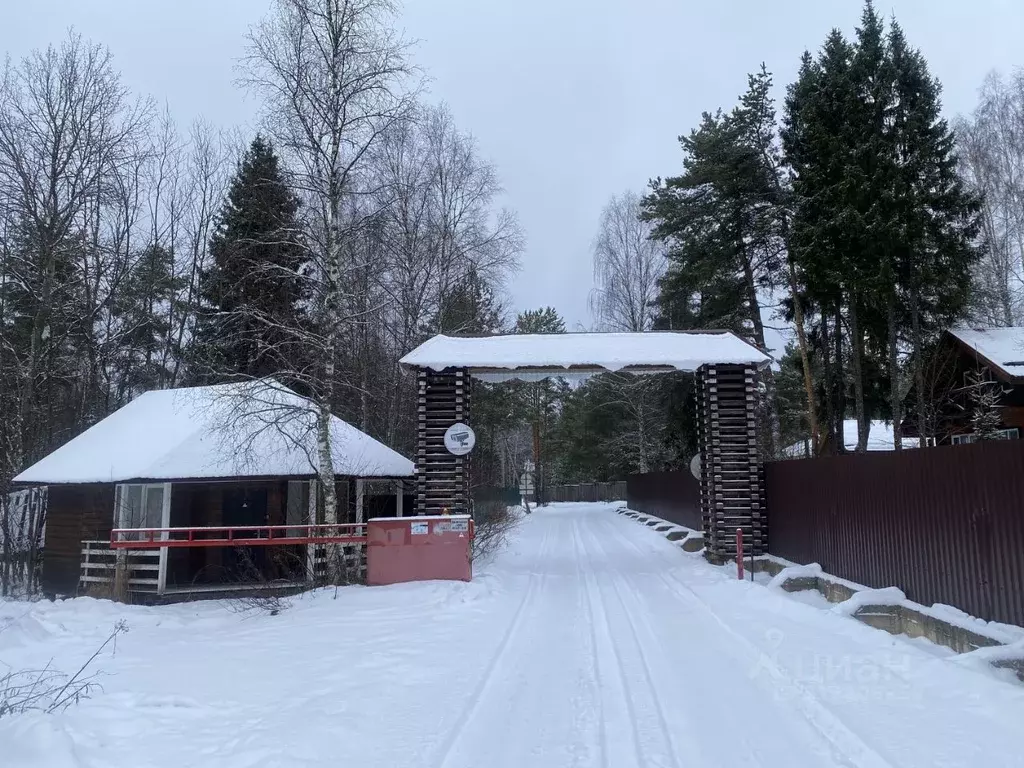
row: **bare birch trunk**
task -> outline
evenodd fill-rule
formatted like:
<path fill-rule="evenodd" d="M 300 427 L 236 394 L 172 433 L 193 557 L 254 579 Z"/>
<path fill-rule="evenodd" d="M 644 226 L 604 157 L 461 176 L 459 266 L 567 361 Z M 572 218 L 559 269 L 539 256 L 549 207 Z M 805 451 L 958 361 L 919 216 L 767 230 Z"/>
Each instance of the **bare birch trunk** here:
<path fill-rule="evenodd" d="M 897 451 L 902 450 L 902 441 L 900 437 L 900 429 L 902 421 L 901 380 L 898 364 L 898 335 L 896 325 L 896 292 L 890 292 L 888 304 L 888 324 L 889 328 L 888 351 L 890 375 L 890 396 L 894 434 L 894 447 Z M 923 426 L 919 424 L 919 429 Z"/>
<path fill-rule="evenodd" d="M 861 453 L 867 451 L 868 435 L 868 426 L 866 421 L 863 374 L 862 370 L 863 354 L 863 336 L 860 329 L 858 313 L 858 304 L 859 298 L 855 292 L 851 292 L 850 297 L 849 317 L 851 341 L 851 373 L 853 378 L 854 392 L 854 407 L 857 426 L 857 441 L 856 452 Z"/>

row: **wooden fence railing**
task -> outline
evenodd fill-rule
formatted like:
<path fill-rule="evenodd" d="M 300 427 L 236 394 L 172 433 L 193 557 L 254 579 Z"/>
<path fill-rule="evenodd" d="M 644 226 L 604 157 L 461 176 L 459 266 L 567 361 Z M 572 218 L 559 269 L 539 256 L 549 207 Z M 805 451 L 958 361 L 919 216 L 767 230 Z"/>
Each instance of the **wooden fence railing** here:
<path fill-rule="evenodd" d="M 157 593 L 159 589 L 160 551 L 156 549 L 150 550 L 119 550 L 111 549 L 110 540 L 96 541 L 88 540 L 82 542 L 81 560 L 80 591 L 85 593 L 96 590 L 113 593 L 122 588 L 127 592 L 138 593 Z"/>

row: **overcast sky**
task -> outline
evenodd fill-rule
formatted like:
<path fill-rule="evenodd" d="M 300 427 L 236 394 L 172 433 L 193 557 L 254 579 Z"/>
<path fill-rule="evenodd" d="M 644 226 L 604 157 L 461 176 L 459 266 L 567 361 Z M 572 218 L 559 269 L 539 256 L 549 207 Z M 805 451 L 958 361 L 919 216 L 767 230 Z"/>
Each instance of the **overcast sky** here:
<path fill-rule="evenodd" d="M 681 158 L 676 137 L 693 127 L 702 111 L 731 106 L 746 84 L 746 73 L 766 62 L 780 89 L 792 79 L 803 49 L 817 49 L 832 26 L 852 32 L 861 11 L 861 0 L 721 0 L 717 3 L 688 0 L 407 0 L 402 22 L 409 36 L 420 41 L 414 58 L 432 76 L 429 99 L 448 102 L 461 128 L 476 135 L 482 153 L 497 165 L 507 193 L 504 204 L 517 211 L 528 239 L 521 272 L 508 288 L 513 310 L 554 305 L 572 328 L 591 326 L 587 300 L 593 284 L 590 249 L 602 207 L 610 195 L 631 188 L 641 191 L 651 176 L 676 174 Z M 0 24 L 0 47 L 16 57 L 61 38 L 72 24 L 87 37 L 110 46 L 128 87 L 167 103 L 184 124 L 200 114 L 217 125 L 253 128 L 257 105 L 233 85 L 233 65 L 243 49 L 245 30 L 268 10 L 269 0 L 6 0 Z M 992 69 L 1007 71 L 1023 64 L 1024 1 L 1015 0 L 879 0 L 879 11 L 897 15 L 913 45 L 921 48 L 945 88 L 944 104 L 949 115 L 971 110 L 982 78 Z"/>

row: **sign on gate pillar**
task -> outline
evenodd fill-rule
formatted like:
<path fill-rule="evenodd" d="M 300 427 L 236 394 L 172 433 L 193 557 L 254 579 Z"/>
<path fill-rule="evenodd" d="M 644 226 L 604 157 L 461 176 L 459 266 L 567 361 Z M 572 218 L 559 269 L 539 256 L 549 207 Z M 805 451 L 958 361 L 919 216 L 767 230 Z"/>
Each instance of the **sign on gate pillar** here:
<path fill-rule="evenodd" d="M 767 553 L 767 523 L 757 430 L 757 368 L 751 365 L 705 365 L 698 370 L 697 390 L 700 450 L 702 455 L 701 476 L 701 507 L 706 553 L 710 560 L 721 562 L 736 557 L 736 530 L 742 530 L 745 541 L 749 542 L 750 554 L 758 555 Z"/>

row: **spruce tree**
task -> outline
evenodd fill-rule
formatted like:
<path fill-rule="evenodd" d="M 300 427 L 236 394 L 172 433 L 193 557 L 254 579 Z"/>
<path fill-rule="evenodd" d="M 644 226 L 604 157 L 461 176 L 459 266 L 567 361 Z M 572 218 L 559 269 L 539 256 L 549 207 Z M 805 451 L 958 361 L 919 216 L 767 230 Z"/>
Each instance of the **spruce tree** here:
<path fill-rule="evenodd" d="M 850 116 L 854 95 L 851 71 L 853 48 L 838 29 L 831 31 L 817 60 L 805 52 L 797 81 L 788 88 L 782 137 L 786 160 L 794 172 L 790 256 L 800 268 L 803 280 L 803 300 L 814 317 L 808 331 L 824 377 L 827 438 L 830 447 L 841 450 L 843 443 L 842 427 L 845 414 L 845 357 L 843 340 L 845 299 L 851 282 L 850 263 L 847 175 L 854 158 Z"/>
<path fill-rule="evenodd" d="M 471 267 L 466 275 L 444 299 L 437 316 L 436 325 L 439 333 L 449 335 L 478 335 L 495 333 L 502 326 L 501 309 L 491 286 Z"/>
<path fill-rule="evenodd" d="M 300 364 L 302 349 L 297 339 L 301 320 L 297 306 L 301 296 L 302 249 L 298 243 L 296 217 L 300 205 L 283 178 L 278 158 L 269 142 L 258 135 L 243 157 L 232 180 L 209 246 L 213 263 L 201 273 L 200 292 L 202 302 L 197 314 L 197 326 L 192 348 L 195 378 L 204 381 L 267 376 L 296 369 Z"/>
<path fill-rule="evenodd" d="M 113 404 L 120 405 L 142 392 L 164 386 L 172 377 L 171 367 L 179 352 L 172 340 L 172 322 L 186 309 L 179 300 L 180 293 L 185 287 L 185 280 L 175 273 L 174 252 L 155 243 L 146 248 L 129 267 L 118 292 L 114 295 L 110 311 L 112 320 L 116 323 L 118 350 L 114 360 L 118 370 L 119 389 L 113 393 Z"/>
<path fill-rule="evenodd" d="M 798 80 L 789 89 L 783 141 L 787 160 L 795 173 L 792 254 L 803 275 L 803 301 L 817 318 L 811 330 L 826 384 L 826 411 L 834 446 L 841 446 L 847 381 L 851 384 L 858 429 L 858 450 L 865 450 L 870 417 L 887 414 L 896 421 L 902 420 L 901 348 L 908 347 L 915 362 L 930 337 L 963 312 L 970 283 L 970 266 L 978 256 L 975 245 L 977 202 L 966 193 L 957 175 L 952 134 L 940 116 L 939 89 L 920 53 L 909 48 L 896 22 L 888 30 L 870 2 L 866 3 L 853 45 L 838 31 L 832 31 L 816 60 L 805 53 Z"/>
<path fill-rule="evenodd" d="M 893 106 L 889 119 L 893 172 L 892 209 L 888 224 L 893 243 L 891 251 L 894 302 L 899 308 L 892 321 L 909 327 L 909 347 L 917 397 L 924 397 L 924 352 L 947 326 L 964 316 L 971 295 L 973 266 L 981 256 L 980 233 L 980 200 L 966 188 L 959 173 L 954 135 L 941 115 L 941 85 L 930 74 L 922 53 L 909 47 L 899 24 L 892 22 L 887 42 L 893 72 Z M 895 379 L 892 398 L 898 405 L 903 387 L 898 386 L 899 366 L 894 349 L 900 339 L 894 332 L 891 339 L 891 374 Z M 920 411 L 924 404 L 917 402 L 913 406 Z"/>
<path fill-rule="evenodd" d="M 515 386 L 519 407 L 531 426 L 535 468 L 535 485 L 537 497 L 540 503 L 544 503 L 547 482 L 550 478 L 548 436 L 561 401 L 568 391 L 568 387 L 564 380 L 549 378 L 540 381 L 524 382 Z M 514 328 L 515 334 L 552 334 L 565 333 L 565 323 L 553 307 L 545 307 L 540 309 L 523 311 L 518 315 Z"/>

